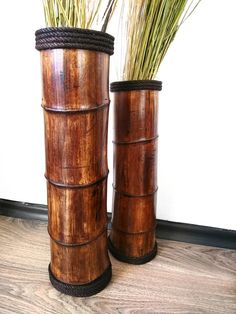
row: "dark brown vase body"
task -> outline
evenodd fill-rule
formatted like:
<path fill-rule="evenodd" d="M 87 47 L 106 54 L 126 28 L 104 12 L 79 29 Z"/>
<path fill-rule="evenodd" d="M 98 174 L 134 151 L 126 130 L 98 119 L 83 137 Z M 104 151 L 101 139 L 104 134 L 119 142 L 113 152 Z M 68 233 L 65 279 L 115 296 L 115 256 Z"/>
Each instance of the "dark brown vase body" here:
<path fill-rule="evenodd" d="M 111 90 L 114 94 L 114 162 L 113 205 L 112 230 L 109 239 L 109 248 L 112 254 L 117 258 L 122 261 L 134 264 L 142 264 L 147 262 L 154 258 L 157 252 L 157 246 L 155 236 L 155 219 L 157 187 L 157 147 L 158 131 L 157 127 L 158 109 L 158 93 L 161 88 L 161 82 L 155 81 L 126 81 L 122 82 L 116 82 L 111 84 Z"/>
<path fill-rule="evenodd" d="M 51 244 L 51 262 L 49 268 L 50 279 L 54 287 L 64 293 L 75 296 L 90 296 L 100 291 L 109 283 L 111 276 L 111 266 L 107 250 L 107 216 L 106 209 L 108 164 L 107 166 L 107 134 L 109 103 L 108 83 L 110 50 L 105 51 L 108 39 L 108 44 L 114 40 L 108 34 L 103 34 L 105 40 L 96 47 L 97 42 L 93 42 L 95 49 L 82 42 L 90 31 L 67 29 L 59 29 L 57 35 L 54 31 L 48 33 L 44 30 L 36 31 L 36 48 L 41 51 L 43 94 L 42 105 L 44 109 L 46 164 L 46 173 L 48 192 L 48 228 Z M 54 36 L 69 38 L 70 34 L 73 39 L 69 46 L 67 40 L 55 42 L 49 38 Z M 92 36 L 98 35 L 98 42 L 100 32 L 93 32 Z M 59 31 L 67 32 L 63 36 Z M 53 41 L 55 46 L 50 47 Z"/>

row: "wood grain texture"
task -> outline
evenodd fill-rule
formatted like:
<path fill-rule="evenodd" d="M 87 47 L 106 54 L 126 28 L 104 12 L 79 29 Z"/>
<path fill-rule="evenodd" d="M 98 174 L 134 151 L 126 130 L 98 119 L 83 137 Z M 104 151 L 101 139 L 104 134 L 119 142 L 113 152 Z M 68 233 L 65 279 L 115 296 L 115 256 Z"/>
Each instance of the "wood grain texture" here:
<path fill-rule="evenodd" d="M 159 248 L 159 255 L 148 264 L 137 266 L 122 263 L 112 258 L 113 270 L 112 280 L 106 289 L 95 296 L 83 299 L 75 298 L 61 294 L 52 287 L 49 281 L 47 268 L 50 257 L 49 250 L 49 241 L 46 222 L 15 219 L 0 216 L 0 314 L 44 314 L 105 313 L 136 314 L 171 313 L 195 313 L 236 314 L 236 251 L 189 244 L 185 243 L 163 240 L 158 240 Z"/>
<path fill-rule="evenodd" d="M 114 182 L 112 228 L 110 238 L 114 248 L 125 256 L 140 258 L 150 253 L 153 249 L 155 245 L 155 219 L 156 205 L 157 183 L 157 145 L 158 129 L 157 125 L 158 113 L 158 90 L 131 90 L 125 91 L 114 92 Z"/>
<path fill-rule="evenodd" d="M 44 109 L 46 165 L 46 174 L 48 190 L 48 229 L 51 240 L 51 260 L 50 267 L 53 274 L 60 281 L 70 284 L 87 284 L 101 276 L 110 264 L 107 248 L 107 221 L 106 210 L 108 166 L 107 161 L 107 133 L 109 102 L 108 84 L 109 64 L 109 55 L 103 52 L 75 49 L 52 49 L 41 51 L 43 94 L 42 105 Z"/>

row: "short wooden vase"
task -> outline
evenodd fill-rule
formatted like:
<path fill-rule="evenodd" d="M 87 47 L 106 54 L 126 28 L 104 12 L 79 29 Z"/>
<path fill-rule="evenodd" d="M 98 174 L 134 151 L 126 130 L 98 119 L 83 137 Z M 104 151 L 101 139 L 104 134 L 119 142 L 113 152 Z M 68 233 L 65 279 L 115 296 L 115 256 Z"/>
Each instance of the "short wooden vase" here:
<path fill-rule="evenodd" d="M 51 250 L 51 262 L 49 266 L 49 274 L 52 285 L 59 291 L 72 296 L 89 296 L 97 293 L 106 287 L 111 278 L 111 266 L 107 249 L 107 215 L 106 211 L 108 167 L 107 162 L 107 134 L 109 103 L 109 62 L 110 56 L 113 52 L 114 38 L 106 33 L 96 31 L 73 28 L 47 28 L 36 31 L 36 47 L 41 53 L 43 93 L 42 106 L 44 110 L 46 163 L 46 173 L 48 197 L 48 231 L 50 236 Z"/>
<path fill-rule="evenodd" d="M 162 87 L 162 83 L 158 81 L 150 80 L 138 81 L 127 81 L 115 82 L 111 84 L 111 90 L 114 94 L 114 169 L 112 229 L 109 238 L 108 246 L 110 251 L 118 260 L 133 264 L 143 264 L 153 259 L 157 253 L 157 246 L 155 234 L 157 183 L 157 150 L 158 130 L 157 126 L 158 110 L 158 94 Z"/>

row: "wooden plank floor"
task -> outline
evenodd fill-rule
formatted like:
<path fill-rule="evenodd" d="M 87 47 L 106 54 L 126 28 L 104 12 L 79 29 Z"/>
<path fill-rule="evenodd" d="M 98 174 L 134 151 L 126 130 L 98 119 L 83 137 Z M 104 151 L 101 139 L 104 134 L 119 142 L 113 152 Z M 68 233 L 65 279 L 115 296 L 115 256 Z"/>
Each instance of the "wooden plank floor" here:
<path fill-rule="evenodd" d="M 113 266 L 113 276 L 112 281 L 104 291 L 90 298 L 73 298 L 59 293 L 49 284 L 47 269 L 49 261 L 49 240 L 46 229 L 46 223 L 42 222 L 16 219 L 0 216 L 0 314 L 13 313 L 36 314 L 53 313 L 57 314 L 82 313 L 130 313 L 134 314 L 159 313 L 236 313 L 236 251 L 228 250 L 164 240 L 159 240 L 159 254 L 157 258 L 146 265 L 136 266 L 124 264 L 111 258 Z"/>

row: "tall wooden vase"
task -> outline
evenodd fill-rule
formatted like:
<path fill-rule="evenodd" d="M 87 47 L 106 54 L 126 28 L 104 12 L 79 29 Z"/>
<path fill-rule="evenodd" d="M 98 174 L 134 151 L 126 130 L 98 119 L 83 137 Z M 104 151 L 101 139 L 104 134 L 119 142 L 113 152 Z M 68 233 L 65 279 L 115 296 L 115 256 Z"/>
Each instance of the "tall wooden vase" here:
<path fill-rule="evenodd" d="M 158 94 L 162 86 L 162 82 L 151 80 L 143 81 L 131 81 L 115 82 L 111 84 L 111 90 L 114 94 L 114 166 L 113 203 L 112 230 L 110 234 L 108 243 L 110 252 L 118 259 L 124 262 L 135 264 L 142 264 L 148 262 L 156 256 L 157 252 L 157 245 L 155 237 L 155 221 L 157 186 L 157 149 L 158 131 L 157 127 L 158 109 Z"/>
<path fill-rule="evenodd" d="M 113 52 L 114 38 L 106 33 L 88 30 L 69 28 L 46 28 L 36 31 L 36 47 L 41 53 L 43 92 L 42 106 L 44 110 L 46 163 L 46 173 L 48 197 L 48 229 L 51 245 L 51 262 L 49 266 L 49 274 L 52 285 L 58 290 L 66 294 L 74 296 L 88 296 L 98 293 L 107 285 L 111 278 L 111 266 L 107 249 L 107 216 L 106 209 L 108 168 L 107 163 L 107 134 L 109 103 L 109 62 L 110 56 Z"/>

